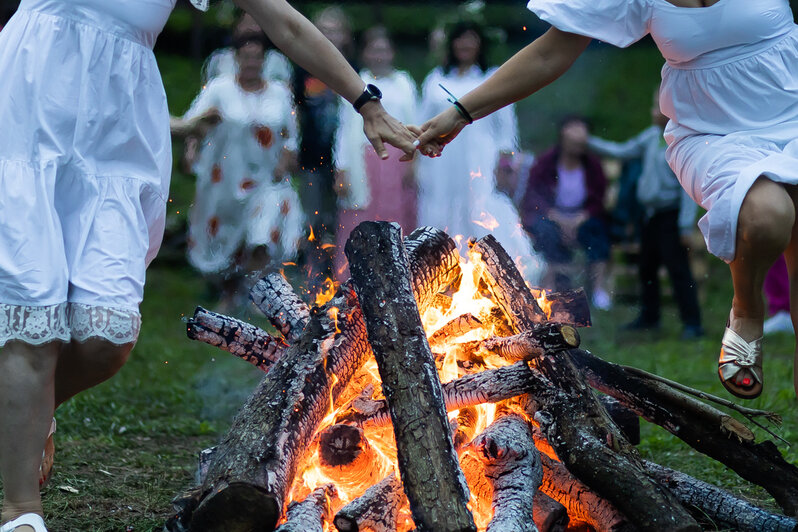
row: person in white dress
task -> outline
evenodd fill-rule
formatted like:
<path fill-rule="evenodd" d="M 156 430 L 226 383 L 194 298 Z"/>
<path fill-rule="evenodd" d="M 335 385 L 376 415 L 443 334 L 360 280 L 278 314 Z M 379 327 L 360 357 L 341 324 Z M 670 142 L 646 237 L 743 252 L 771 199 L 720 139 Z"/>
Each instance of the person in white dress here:
<path fill-rule="evenodd" d="M 463 244 L 471 237 L 479 238 L 491 232 L 516 262 L 528 282 L 536 286 L 542 273 L 542 258 L 537 255 L 521 223 L 517 210 L 509 198 L 496 190 L 496 171 L 501 157 L 511 158 L 518 147 L 518 124 L 513 108 L 508 106 L 465 131 L 460 142 L 451 146 L 440 158 L 426 158 L 419 161 L 418 176 L 419 191 L 418 222 L 420 226 L 433 226 L 444 230 Z M 484 39 L 480 27 L 471 23 L 459 23 L 448 34 L 446 64 L 433 70 L 423 82 L 419 116 L 424 118 L 437 114 L 450 106 L 449 96 L 441 87 L 458 96 L 464 95 L 490 77 L 495 70 L 487 67 L 485 60 Z"/>
<path fill-rule="evenodd" d="M 337 217 L 334 274 L 339 282 L 344 282 L 349 276 L 344 247 L 352 229 L 365 220 L 378 220 L 398 222 L 406 235 L 416 228 L 417 196 L 414 165 L 409 165 L 397 160 L 381 162 L 362 134 L 362 119 L 351 106 L 339 105 L 339 116 L 334 149 L 334 159 L 336 171 Z M 379 85 L 384 93 L 383 104 L 388 111 L 399 120 L 408 123 L 414 123 L 418 96 L 416 84 L 407 72 L 396 69 L 393 64 L 394 48 L 390 36 L 384 27 L 376 26 L 365 31 L 361 39 L 362 45 L 361 59 L 365 68 L 359 73 L 364 82 Z"/>
<path fill-rule="evenodd" d="M 591 0 L 531 0 L 527 7 L 554 26 L 504 64 L 490 79 L 458 101 L 460 108 L 453 106 L 423 125 L 419 148 L 437 153 L 474 119 L 479 119 L 525 97 L 561 76 L 594 38 L 619 46 L 627 46 L 650 33 L 667 63 L 663 66 L 660 107 L 670 121 L 665 131 L 668 161 L 688 194 L 708 212 L 698 223 L 710 252 L 729 263 L 734 291 L 728 324 L 721 343 L 718 371 L 723 386 L 735 396 L 750 399 L 762 393 L 762 330 L 764 315 L 762 288 L 765 273 L 778 256 L 784 254 L 790 275 L 792 322 L 798 321 L 798 188 L 798 32 L 788 0 Z M 795 389 L 798 394 L 798 373 L 794 372 Z M 794 356 L 798 367 L 798 346 Z"/>
<path fill-rule="evenodd" d="M 238 75 L 214 78 L 201 91 L 183 118 L 187 122 L 215 110 L 220 116 L 220 121 L 204 138 L 193 170 L 197 177 L 196 196 L 189 216 L 188 259 L 193 266 L 219 286 L 223 305 L 232 306 L 246 273 L 295 259 L 299 242 L 304 237 L 304 218 L 298 196 L 289 182 L 289 171 L 296 166 L 296 122 L 291 93 L 284 83 L 266 80 L 262 76 L 262 63 L 265 43 L 263 33 L 240 34 L 234 40 Z"/>
<path fill-rule="evenodd" d="M 162 237 L 171 165 L 170 121 L 164 90 L 152 48 L 177 0 L 24 0 L 0 35 L 0 311 L 0 475 L 3 483 L 2 532 L 44 531 L 40 493 L 40 475 L 46 477 L 52 464 L 53 447 L 49 435 L 54 409 L 74 395 L 111 377 L 124 364 L 137 338 L 146 266 L 157 252 Z M 252 14 L 276 46 L 347 99 L 359 103 L 365 131 L 380 155 L 387 157 L 383 142 L 394 144 L 412 158 L 414 135 L 387 113 L 333 45 L 312 24 L 283 0 L 237 0 L 237 4 Z"/>

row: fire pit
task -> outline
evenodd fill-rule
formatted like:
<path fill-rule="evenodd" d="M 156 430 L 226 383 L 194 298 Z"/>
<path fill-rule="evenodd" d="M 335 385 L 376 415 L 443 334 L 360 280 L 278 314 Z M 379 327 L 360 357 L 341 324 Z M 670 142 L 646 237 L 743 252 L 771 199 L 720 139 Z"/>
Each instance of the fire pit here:
<path fill-rule="evenodd" d="M 580 348 L 577 327 L 591 324 L 583 291 L 554 294 L 530 289 L 501 245 L 491 236 L 470 243 L 468 258 L 460 257 L 453 241 L 442 231 L 422 227 L 403 240 L 395 223 L 364 222 L 352 234 L 346 248 L 352 278 L 326 300 L 309 307 L 279 274 L 268 275 L 253 288 L 251 298 L 283 336 L 279 339 L 248 323 L 199 308 L 188 326 L 189 337 L 215 345 L 258 366 L 267 373 L 217 447 L 201 452 L 197 486 L 174 499 L 176 513 L 164 530 L 223 531 L 460 531 L 519 532 L 562 529 L 579 524 L 598 530 L 701 530 L 706 520 L 737 530 L 794 530 L 795 519 L 766 512 L 703 482 L 642 459 L 634 447 L 638 416 L 665 427 L 701 452 L 716 459 L 767 490 L 789 516 L 798 513 L 798 469 L 785 461 L 772 442 L 757 443 L 752 432 L 737 419 L 697 399 L 687 388 L 632 368 L 613 365 Z M 733 407 L 749 420 L 780 421 L 776 414 Z"/>

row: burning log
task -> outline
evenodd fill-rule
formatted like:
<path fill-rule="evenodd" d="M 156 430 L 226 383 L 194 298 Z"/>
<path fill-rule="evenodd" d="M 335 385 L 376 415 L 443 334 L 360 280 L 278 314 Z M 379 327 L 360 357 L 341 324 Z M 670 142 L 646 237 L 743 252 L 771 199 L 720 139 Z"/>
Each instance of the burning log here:
<path fill-rule="evenodd" d="M 592 325 L 588 298 L 583 288 L 557 292 L 545 292 L 545 298 L 548 317 L 548 321 L 553 322 L 563 323 L 578 327 L 589 327 Z M 538 289 L 532 289 L 533 295 L 537 292 L 544 292 L 544 290 Z"/>
<path fill-rule="evenodd" d="M 480 272 L 498 306 L 505 312 L 515 333 L 519 333 L 533 328 L 535 324 L 541 323 L 547 320 L 546 315 L 530 292 L 522 276 L 509 256 L 494 237 L 489 234 L 474 243 L 470 243 L 469 257 L 473 263 L 481 265 Z M 521 298 L 515 297 L 520 294 L 529 295 Z"/>
<path fill-rule="evenodd" d="M 438 345 L 464 335 L 474 330 L 484 327 L 483 322 L 469 313 L 457 317 L 447 323 L 430 336 L 428 340 L 431 346 Z"/>
<path fill-rule="evenodd" d="M 543 323 L 535 326 L 516 335 L 508 337 L 495 337 L 484 340 L 477 343 L 477 350 L 484 350 L 492 352 L 509 361 L 515 362 L 523 360 L 530 360 L 549 352 L 554 352 L 577 347 L 581 341 L 577 331 L 573 326 L 557 323 Z"/>
<path fill-rule="evenodd" d="M 566 508 L 561 504 L 542 492 L 538 490 L 533 497 L 533 519 L 540 532 L 563 532 L 568 528 L 569 519 Z"/>
<path fill-rule="evenodd" d="M 472 441 L 476 433 L 478 414 L 474 408 L 470 407 L 461 408 L 457 417 L 454 421 L 456 426 L 454 431 L 453 438 L 455 449 L 459 452 L 465 446 Z"/>
<path fill-rule="evenodd" d="M 564 465 L 548 456 L 544 451 L 540 455 L 543 471 L 543 480 L 540 490 L 547 495 L 564 506 L 572 524 L 576 522 L 586 523 L 598 532 L 631 532 L 637 529 L 608 501 L 601 497 L 571 474 Z"/>
<path fill-rule="evenodd" d="M 293 502 L 288 506 L 286 522 L 277 528 L 275 532 L 325 532 L 324 523 L 329 522 L 331 515 L 331 500 L 337 497 L 336 489 L 331 483 L 316 489 L 300 503 Z"/>
<path fill-rule="evenodd" d="M 283 275 L 276 273 L 271 273 L 258 281 L 252 288 L 250 292 L 250 298 L 253 302 L 264 314 L 273 326 L 282 333 L 288 343 L 292 343 L 298 339 L 310 319 L 310 311 L 308 306 L 295 292 Z"/>
<path fill-rule="evenodd" d="M 174 503 L 179 512 L 167 525 L 176 530 L 189 527 L 194 531 L 226 531 L 273 530 L 282 513 L 299 462 L 324 416 L 353 375 L 371 353 L 359 303 L 351 289 L 345 288 L 323 307 L 312 311 L 310 321 L 299 338 L 275 364 L 241 409 L 218 447 L 204 483 L 189 499 L 180 499 Z M 416 283 L 417 296 L 426 306 L 434 295 L 460 276 L 459 259 L 454 242 L 441 232 L 428 228 L 416 231 L 409 237 L 413 244 L 409 255 L 412 277 L 429 279 L 428 284 Z"/>
<path fill-rule="evenodd" d="M 220 348 L 254 365 L 265 372 L 284 354 L 288 347 L 285 341 L 272 336 L 265 331 L 253 325 L 231 317 L 210 311 L 198 306 L 193 317 L 187 324 L 187 334 L 190 339 L 201 341 Z"/>
<path fill-rule="evenodd" d="M 487 532 L 537 532 L 533 516 L 534 497 L 541 485 L 543 475 L 539 452 L 535 448 L 528 424 L 524 419 L 517 415 L 508 415 L 500 418 L 490 425 L 471 445 L 477 450 L 477 454 L 485 465 L 485 474 L 492 486 L 493 494 L 492 498 L 493 518 L 487 528 Z"/>
<path fill-rule="evenodd" d="M 393 421 L 400 475 L 415 523 L 419 532 L 477 532 L 472 516 L 467 507 L 469 497 L 467 486 L 454 451 L 440 383 L 411 286 L 408 260 L 401 239 L 401 230 L 397 224 L 382 222 L 363 222 L 353 230 L 345 248 L 352 277 L 365 318 L 370 343 L 377 361 L 385 395 Z M 434 293 L 430 293 L 428 301 L 432 301 Z"/>
<path fill-rule="evenodd" d="M 787 515 L 798 516 L 798 467 L 787 462 L 771 441 L 756 443 L 752 432 L 731 416 L 712 407 L 659 381 L 598 358 L 583 350 L 574 350 L 569 353 L 591 386 L 613 397 L 645 419 L 661 426 L 681 439 L 696 450 L 721 462 L 736 472 L 740 477 L 761 486 L 771 494 Z"/>
<path fill-rule="evenodd" d="M 378 456 L 365 437 L 362 429 L 349 425 L 332 425 L 319 434 L 319 449 L 320 467 L 327 477 L 335 479 L 341 489 L 349 485 L 365 485 L 369 486 L 374 484 L 385 475 L 381 470 Z"/>
<path fill-rule="evenodd" d="M 684 473 L 678 472 L 651 462 L 644 462 L 649 475 L 676 494 L 687 508 L 697 508 L 695 514 L 698 519 L 705 518 L 710 520 L 713 528 L 731 529 L 740 532 L 793 532 L 798 530 L 798 521 L 789 517 L 772 514 L 734 496 L 723 490 L 694 478 Z"/>
<path fill-rule="evenodd" d="M 355 532 L 367 530 L 371 532 L 396 532 L 398 516 L 401 509 L 407 502 L 400 479 L 396 474 L 392 473 L 380 482 L 366 490 L 362 496 L 354 500 L 342 508 L 336 515 L 333 522 L 339 532 Z"/>
<path fill-rule="evenodd" d="M 590 388 L 586 386 L 568 354 L 566 350 L 555 355 L 545 355 L 534 361 L 540 373 L 532 372 L 533 384 L 528 391 L 540 405 L 541 429 L 570 471 L 598 493 L 613 503 L 638 527 L 645 530 L 700 530 L 700 526 L 681 505 L 674 495 L 646 477 L 639 455 L 613 424 Z M 511 326 L 519 332 L 530 329 L 541 320 L 541 311 L 509 256 L 493 237 L 489 235 L 474 244 L 470 250 L 474 260 L 482 262 L 483 276 L 494 295 L 495 301 L 501 301 Z"/>

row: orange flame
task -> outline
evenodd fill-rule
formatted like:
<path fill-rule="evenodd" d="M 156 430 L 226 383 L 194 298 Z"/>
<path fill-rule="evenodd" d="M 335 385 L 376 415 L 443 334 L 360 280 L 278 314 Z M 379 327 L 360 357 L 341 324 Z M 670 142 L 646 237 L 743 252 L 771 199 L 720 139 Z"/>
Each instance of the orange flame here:
<path fill-rule="evenodd" d="M 316 293 L 314 304 L 317 306 L 322 306 L 331 300 L 334 296 L 338 288 L 337 283 L 328 277 L 324 280 L 323 286 L 317 294 Z"/>
<path fill-rule="evenodd" d="M 333 306 L 328 310 L 328 315 L 333 322 L 335 327 L 336 334 L 341 334 L 341 329 L 339 328 L 338 321 L 339 308 Z"/>
<path fill-rule="evenodd" d="M 486 212 L 480 212 L 480 220 L 473 220 L 473 224 L 474 223 L 492 232 L 500 225 L 496 218 L 490 213 Z"/>
<path fill-rule="evenodd" d="M 309 242 L 314 242 L 316 239 L 312 226 L 309 226 L 310 233 L 308 239 Z"/>

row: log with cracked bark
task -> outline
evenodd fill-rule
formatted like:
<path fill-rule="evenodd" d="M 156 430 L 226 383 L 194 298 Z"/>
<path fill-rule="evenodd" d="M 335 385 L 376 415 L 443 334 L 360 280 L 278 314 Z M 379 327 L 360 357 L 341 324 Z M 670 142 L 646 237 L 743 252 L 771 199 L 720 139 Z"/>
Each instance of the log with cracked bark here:
<path fill-rule="evenodd" d="M 210 311 L 197 306 L 193 318 L 187 323 L 187 334 L 190 339 L 204 342 L 226 351 L 254 365 L 266 373 L 273 365 L 287 350 L 288 344 L 282 339 L 273 337 L 265 331 L 256 326 L 232 317 Z"/>
<path fill-rule="evenodd" d="M 335 479 L 337 485 L 342 491 L 351 486 L 371 486 L 385 476 L 379 457 L 366 438 L 362 429 L 349 425 L 333 425 L 320 432 L 318 436 L 319 456 L 319 467 L 328 478 Z"/>
<path fill-rule="evenodd" d="M 564 324 L 551 322 L 539 324 L 514 336 L 506 337 L 493 337 L 474 343 L 477 352 L 484 350 L 494 353 L 509 361 L 514 362 L 533 359 L 548 352 L 555 352 L 578 347 L 580 343 L 580 337 L 576 329 L 572 326 Z"/>
<path fill-rule="evenodd" d="M 381 481 L 368 489 L 362 495 L 339 510 L 333 521 L 339 532 L 357 532 L 361 531 L 380 532 L 395 532 L 397 528 L 397 521 L 400 510 L 408 504 L 400 479 L 394 472 Z"/>
<path fill-rule="evenodd" d="M 445 324 L 428 337 L 429 345 L 434 346 L 451 341 L 470 332 L 485 327 L 484 323 L 470 313 L 466 313 L 456 317 Z"/>
<path fill-rule="evenodd" d="M 308 306 L 295 292 L 284 276 L 278 273 L 272 273 L 265 276 L 256 283 L 250 291 L 250 298 L 253 302 L 264 314 L 273 326 L 282 333 L 288 343 L 296 342 L 310 319 L 310 310 Z"/>
<path fill-rule="evenodd" d="M 477 450 L 477 455 L 484 463 L 486 476 L 492 487 L 492 504 L 493 516 L 487 528 L 487 532 L 538 532 L 534 519 L 534 497 L 541 485 L 543 473 L 539 453 L 535 447 L 527 421 L 518 415 L 505 415 L 496 420 L 469 445 Z"/>
<path fill-rule="evenodd" d="M 561 504 L 542 492 L 537 490 L 533 499 L 533 519 L 540 532 L 563 532 L 568 528 L 569 519 L 566 508 Z"/>
<path fill-rule="evenodd" d="M 371 353 L 359 303 L 351 289 L 344 287 L 334 299 L 312 312 L 311 319 L 300 337 L 276 363 L 240 410 L 231 427 L 220 443 L 202 486 L 174 502 L 178 512 L 167 525 L 171 529 L 190 528 L 195 531 L 224 531 L 273 530 L 282 513 L 298 465 L 322 419 L 353 375 Z M 454 242 L 440 231 L 425 227 L 410 234 L 409 254 L 412 279 L 427 279 L 414 284 L 415 296 L 427 306 L 436 293 L 460 277 L 459 259 Z"/>
<path fill-rule="evenodd" d="M 548 321 L 563 323 L 578 327 L 590 327 L 592 324 L 588 299 L 584 289 L 578 288 L 579 289 L 566 290 L 558 292 L 549 292 L 545 291 L 545 301 L 544 305 L 549 308 L 544 309 L 548 316 Z M 532 288 L 534 297 L 545 290 Z"/>
<path fill-rule="evenodd" d="M 457 459 L 450 433 L 440 381 L 426 336 L 410 280 L 408 259 L 401 238 L 401 230 L 398 224 L 385 222 L 363 222 L 352 231 L 345 248 L 353 281 L 367 326 L 368 335 L 379 369 L 382 385 L 393 423 L 400 475 L 417 530 L 421 532 L 477 532 L 468 506 L 468 489 Z"/>
<path fill-rule="evenodd" d="M 798 530 L 798 521 L 793 518 L 768 512 L 736 497 L 724 490 L 680 472 L 646 461 L 645 467 L 649 476 L 667 487 L 679 497 L 687 508 L 695 508 L 695 516 L 700 519 L 708 519 L 712 528 L 719 528 L 733 530 L 737 532 L 793 532 Z"/>
<path fill-rule="evenodd" d="M 584 350 L 573 350 L 570 355 L 589 384 L 596 389 L 613 397 L 645 419 L 668 430 L 698 451 L 721 462 L 733 470 L 741 477 L 762 487 L 771 494 L 787 515 L 798 516 L 798 467 L 787 462 L 773 443 L 769 441 L 757 443 L 753 433 L 744 425 L 731 416 L 654 378 L 647 378 L 640 372 L 631 372 L 621 366 L 603 360 Z"/>
<path fill-rule="evenodd" d="M 317 488 L 301 502 L 293 502 L 288 506 L 286 521 L 276 529 L 276 532 L 325 532 L 325 523 L 329 523 L 331 516 L 331 499 L 337 498 L 336 488 L 331 484 Z"/>
<path fill-rule="evenodd" d="M 639 456 L 634 448 L 622 435 L 581 376 L 566 351 L 552 355 L 547 354 L 536 359 L 534 363 L 539 372 L 533 372 L 530 393 L 539 404 L 539 412 L 546 421 L 540 425 L 542 430 L 570 471 L 602 496 L 608 499 L 638 527 L 645 530 L 663 529 L 685 531 L 702 530 L 697 522 L 682 506 L 676 497 L 646 476 Z M 472 260 L 481 262 L 482 274 L 497 301 L 501 301 L 511 326 L 518 332 L 530 329 L 541 320 L 541 311 L 517 269 L 507 253 L 495 239 L 488 235 L 471 246 Z M 499 279 L 511 279 L 500 283 Z"/>

